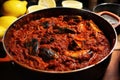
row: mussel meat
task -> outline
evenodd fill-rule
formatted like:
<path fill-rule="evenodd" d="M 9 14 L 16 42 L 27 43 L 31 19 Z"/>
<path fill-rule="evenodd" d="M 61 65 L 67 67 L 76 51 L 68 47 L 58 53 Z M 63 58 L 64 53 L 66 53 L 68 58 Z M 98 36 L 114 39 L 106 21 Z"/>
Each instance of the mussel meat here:
<path fill-rule="evenodd" d="M 93 51 L 89 50 L 81 50 L 77 51 L 67 51 L 66 50 L 65 55 L 76 59 L 81 59 L 79 60 L 83 59 L 87 60 L 90 59 L 91 55 L 92 55 Z"/>

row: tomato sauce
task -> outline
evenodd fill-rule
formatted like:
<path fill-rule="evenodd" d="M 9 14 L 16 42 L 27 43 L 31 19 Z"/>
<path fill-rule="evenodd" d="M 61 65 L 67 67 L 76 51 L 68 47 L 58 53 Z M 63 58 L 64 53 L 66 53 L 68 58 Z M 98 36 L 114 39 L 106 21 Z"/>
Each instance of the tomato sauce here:
<path fill-rule="evenodd" d="M 45 18 L 45 17 L 35 20 L 31 21 L 28 23 L 22 26 L 17 26 L 12 30 L 13 34 L 10 39 L 8 44 L 10 55 L 12 55 L 14 59 L 21 63 L 33 68 L 41 70 L 54 71 L 68 71 L 83 68 L 96 63 L 105 57 L 110 51 L 110 47 L 109 42 L 105 36 L 104 34 L 92 20 L 83 20 L 81 16 L 75 15 L 67 16 L 69 15 L 61 15 L 57 17 L 51 17 Z"/>

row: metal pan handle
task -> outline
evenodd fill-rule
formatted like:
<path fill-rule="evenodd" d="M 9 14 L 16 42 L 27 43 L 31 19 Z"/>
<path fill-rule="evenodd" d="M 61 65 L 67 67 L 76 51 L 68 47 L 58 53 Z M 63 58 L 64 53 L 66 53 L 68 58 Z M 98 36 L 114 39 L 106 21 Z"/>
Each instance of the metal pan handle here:
<path fill-rule="evenodd" d="M 12 61 L 12 60 L 9 55 L 5 53 L 6 55 L 5 56 L 0 58 L 0 62 L 8 62 Z M 5 52 L 3 48 L 2 49 L 3 46 L 1 41 L 0 43 L 0 48 L 1 46 L 0 50 L 0 54 L 4 54 L 2 53 Z"/>
<path fill-rule="evenodd" d="M 12 61 L 8 55 L 7 54 L 4 58 L 0 58 L 0 62 L 8 62 Z"/>
<path fill-rule="evenodd" d="M 101 16 L 105 14 L 106 14 L 114 18 L 118 21 L 118 23 L 112 24 L 111 25 L 115 28 L 119 26 L 120 24 L 120 17 L 113 13 L 108 11 L 104 11 L 96 13 L 100 16 Z M 108 20 L 108 22 L 109 22 L 109 21 Z"/>

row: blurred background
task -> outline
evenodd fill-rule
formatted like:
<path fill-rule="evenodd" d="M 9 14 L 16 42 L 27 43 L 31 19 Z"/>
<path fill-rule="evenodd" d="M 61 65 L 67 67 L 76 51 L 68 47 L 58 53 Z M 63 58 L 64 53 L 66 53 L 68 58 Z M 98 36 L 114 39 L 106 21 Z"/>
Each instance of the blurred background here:
<path fill-rule="evenodd" d="M 98 4 L 103 3 L 120 3 L 120 0 L 76 0 L 79 1 L 83 3 L 83 6 L 84 8 L 92 10 L 93 7 Z M 39 1 L 37 0 L 27 0 L 28 2 L 28 6 L 35 4 Z M 57 6 L 61 6 L 61 2 L 65 0 L 55 0 L 57 5 Z M 2 6 L 3 2 L 7 1 L 5 0 L 0 0 L 0 9 Z"/>

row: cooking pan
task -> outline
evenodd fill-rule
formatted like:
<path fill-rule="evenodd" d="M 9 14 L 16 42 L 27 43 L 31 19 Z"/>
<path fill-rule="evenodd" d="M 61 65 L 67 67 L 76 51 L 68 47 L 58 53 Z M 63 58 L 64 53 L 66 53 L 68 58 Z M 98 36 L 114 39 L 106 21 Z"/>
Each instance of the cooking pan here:
<path fill-rule="evenodd" d="M 21 17 L 17 20 L 11 25 L 10 26 L 7 30 L 3 37 L 2 41 L 5 52 L 6 50 L 7 56 L 4 58 L 0 59 L 0 62 L 12 61 L 13 62 L 21 67 L 36 73 L 41 74 L 38 76 L 43 75 L 47 75 L 47 77 L 51 77 L 52 75 L 52 80 L 54 79 L 61 80 L 69 80 L 67 79 L 72 80 L 72 79 L 75 80 L 89 80 L 87 79 L 92 80 L 97 80 L 104 74 L 105 70 L 107 67 L 107 65 L 109 62 L 110 57 L 113 51 L 116 44 L 116 32 L 115 30 L 109 22 L 108 22 L 103 18 L 93 12 L 87 10 L 81 9 L 68 8 L 62 7 L 58 7 L 56 8 L 50 8 L 41 10 L 26 14 L 25 15 Z M 60 71 L 62 72 L 58 71 L 59 72 L 55 71 L 56 72 L 49 71 L 39 70 L 31 68 L 15 60 L 12 56 L 12 55 L 9 54 L 8 47 L 7 48 L 8 44 L 8 40 L 11 38 L 12 34 L 12 30 L 15 26 L 19 25 L 21 26 L 31 21 L 32 20 L 40 19 L 42 17 L 46 17 L 57 16 L 59 15 L 79 15 L 83 17 L 83 19 L 93 20 L 97 25 L 103 32 L 109 41 L 110 43 L 110 49 L 111 49 L 108 55 L 105 57 L 100 61 L 95 64 L 88 66 L 84 68 L 79 69 L 70 71 Z"/>
<path fill-rule="evenodd" d="M 114 3 L 103 3 L 99 4 L 93 8 L 93 11 L 97 13 L 98 15 L 102 16 L 109 21 L 109 24 L 110 22 L 112 26 L 115 27 L 119 26 L 120 24 L 120 16 L 119 18 L 120 14 L 120 9 L 119 11 L 120 7 L 120 4 Z M 107 16 L 106 17 L 106 15 L 107 15 Z"/>

